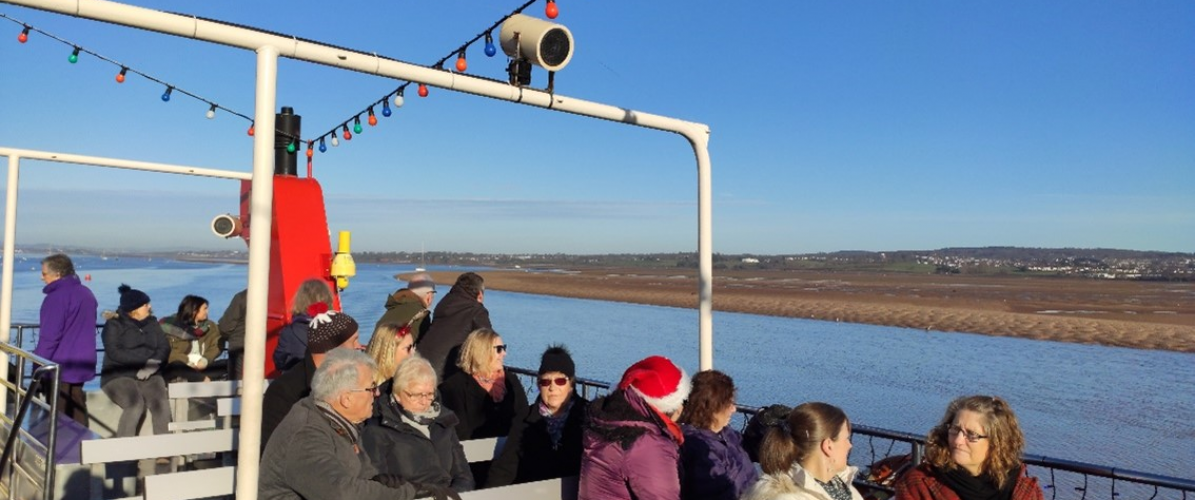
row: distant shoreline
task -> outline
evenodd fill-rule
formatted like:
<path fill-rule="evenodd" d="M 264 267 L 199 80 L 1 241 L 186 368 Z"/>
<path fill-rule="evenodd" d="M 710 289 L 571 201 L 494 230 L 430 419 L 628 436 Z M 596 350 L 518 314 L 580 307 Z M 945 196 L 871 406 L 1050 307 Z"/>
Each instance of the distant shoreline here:
<path fill-rule="evenodd" d="M 1066 342 L 1195 353 L 1195 283 L 1148 283 L 1066 279 L 986 278 L 905 274 L 770 272 L 727 272 L 714 275 L 714 308 L 718 311 L 900 327 L 946 332 L 960 332 Z M 545 295 L 688 308 L 697 308 L 696 281 L 690 270 L 588 269 L 573 273 L 538 273 L 515 270 L 482 272 L 488 289 Z M 437 283 L 451 284 L 459 272 L 432 272 Z"/>

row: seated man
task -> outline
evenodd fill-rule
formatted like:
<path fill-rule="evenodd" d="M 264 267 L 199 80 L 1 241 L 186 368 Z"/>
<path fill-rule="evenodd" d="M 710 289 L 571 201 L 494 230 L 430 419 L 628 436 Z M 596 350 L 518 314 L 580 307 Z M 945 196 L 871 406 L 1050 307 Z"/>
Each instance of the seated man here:
<path fill-rule="evenodd" d="M 368 457 L 360 448 L 359 425 L 371 416 L 378 387 L 373 383 L 374 361 L 362 352 L 347 349 L 334 349 L 313 375 L 311 395 L 297 403 L 278 427 L 261 460 L 258 493 L 261 499 L 365 499 L 408 500 L 430 496 L 443 500 L 448 492 L 443 489 L 419 487 L 392 477 L 380 476 Z"/>

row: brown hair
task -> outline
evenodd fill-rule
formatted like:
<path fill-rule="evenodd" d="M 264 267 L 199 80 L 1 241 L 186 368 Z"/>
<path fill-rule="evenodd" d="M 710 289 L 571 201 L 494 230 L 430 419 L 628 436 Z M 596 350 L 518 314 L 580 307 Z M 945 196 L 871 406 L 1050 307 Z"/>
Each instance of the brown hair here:
<path fill-rule="evenodd" d="M 989 450 L 983 464 L 981 473 L 999 488 L 1003 489 L 1008 479 L 1007 472 L 1021 465 L 1021 458 L 1024 447 L 1024 438 L 1015 415 L 1006 401 L 996 396 L 976 396 L 959 397 L 949 404 L 945 414 L 939 424 L 930 431 L 926 440 L 925 461 L 940 469 L 953 469 L 958 467 L 952 459 L 949 429 L 954 423 L 959 412 L 963 410 L 971 411 L 980 415 L 984 423 L 984 430 L 989 441 Z"/>
<path fill-rule="evenodd" d="M 326 304 L 331 311 L 333 304 L 333 299 L 332 292 L 327 283 L 323 280 L 319 278 L 311 278 L 302 282 L 293 297 L 292 304 L 292 314 L 307 314 L 309 306 L 318 302 L 322 302 Z"/>
<path fill-rule="evenodd" d="M 488 375 L 479 372 L 487 369 L 493 357 L 497 355 L 493 347 L 493 339 L 501 337 L 497 332 L 489 328 L 480 328 L 471 332 L 465 340 L 460 349 L 457 365 L 461 370 L 470 375 Z"/>
<path fill-rule="evenodd" d="M 61 277 L 71 276 L 76 274 L 72 260 L 66 255 L 61 253 L 57 253 L 48 256 L 42 259 L 41 263 L 44 264 L 49 271 L 57 274 Z"/>
<path fill-rule="evenodd" d="M 679 421 L 681 423 L 705 429 L 711 428 L 714 423 L 715 415 L 734 403 L 736 391 L 731 377 L 722 372 L 714 370 L 708 370 L 697 373 L 691 380 L 692 388 Z"/>
<path fill-rule="evenodd" d="M 790 412 L 783 424 L 770 429 L 764 439 L 759 452 L 759 462 L 764 474 L 777 474 L 787 472 L 794 463 L 802 462 L 818 449 L 825 439 L 837 440 L 840 429 L 846 424 L 848 434 L 850 429 L 849 420 L 843 410 L 830 404 L 818 402 L 810 402 L 799 405 Z"/>

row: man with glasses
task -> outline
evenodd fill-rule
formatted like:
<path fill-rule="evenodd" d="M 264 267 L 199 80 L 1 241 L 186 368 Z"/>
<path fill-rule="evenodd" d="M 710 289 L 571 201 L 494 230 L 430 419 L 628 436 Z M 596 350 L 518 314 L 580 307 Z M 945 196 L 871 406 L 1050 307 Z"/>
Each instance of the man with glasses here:
<path fill-rule="evenodd" d="M 42 259 L 41 277 L 46 286 L 42 289 L 46 295 L 41 306 L 38 341 L 33 353 L 60 365 L 61 369 L 58 396 L 58 411 L 68 416 L 86 428 L 89 423 L 85 393 L 82 385 L 95 378 L 97 361 L 96 346 L 97 301 L 94 295 L 80 280 L 69 257 L 63 254 L 54 254 Z"/>
<path fill-rule="evenodd" d="M 260 469 L 259 497 L 272 499 L 285 498 L 337 498 L 407 500 L 416 498 L 416 488 L 409 484 L 394 482 L 390 485 L 374 480 L 378 472 L 360 446 L 359 424 L 370 417 L 378 389 L 373 383 L 374 363 L 366 354 L 350 349 L 333 349 L 313 375 L 311 395 L 298 402 L 278 427 L 262 457 Z"/>
<path fill-rule="evenodd" d="M 386 310 L 377 323 L 375 329 L 387 324 L 402 325 L 407 325 L 421 312 L 429 309 L 436 293 L 434 280 L 428 273 L 421 272 L 409 276 L 407 286 L 398 290 L 387 297 L 385 304 Z M 415 336 L 415 341 L 418 342 L 431 326 L 431 318 L 429 314 L 418 320 L 418 325 L 412 325 L 411 331 Z"/>

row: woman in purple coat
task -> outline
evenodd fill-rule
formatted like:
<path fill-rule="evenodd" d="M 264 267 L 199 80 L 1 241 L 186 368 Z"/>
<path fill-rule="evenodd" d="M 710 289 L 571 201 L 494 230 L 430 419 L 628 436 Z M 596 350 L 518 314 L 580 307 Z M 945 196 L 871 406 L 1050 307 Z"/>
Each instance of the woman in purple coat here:
<path fill-rule="evenodd" d="M 686 500 L 706 499 L 717 500 L 736 500 L 754 483 L 758 475 L 752 462 L 743 447 L 741 434 L 728 425 L 736 410 L 734 384 L 729 376 L 719 371 L 709 370 L 697 373 L 692 379 L 692 391 L 679 421 L 685 438 L 681 451 L 681 461 L 683 472 L 681 487 L 682 498 Z"/>
<path fill-rule="evenodd" d="M 583 449 L 578 500 L 680 500 L 679 447 L 684 437 L 676 422 L 691 388 L 688 376 L 668 359 L 660 356 L 651 356 L 629 367 L 614 392 L 591 403 L 583 439 Z"/>

